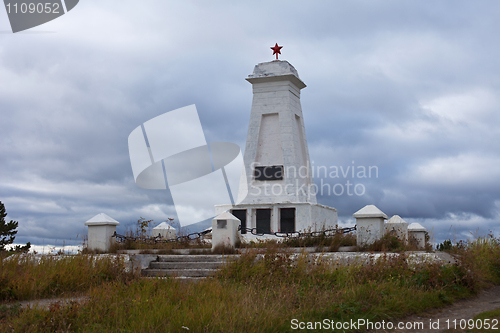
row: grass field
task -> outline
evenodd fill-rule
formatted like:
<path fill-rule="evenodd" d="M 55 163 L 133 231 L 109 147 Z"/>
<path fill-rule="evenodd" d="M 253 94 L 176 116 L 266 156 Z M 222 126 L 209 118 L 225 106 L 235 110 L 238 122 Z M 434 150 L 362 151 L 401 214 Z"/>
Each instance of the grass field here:
<path fill-rule="evenodd" d="M 269 246 L 262 260 L 255 260 L 255 253 L 250 251 L 222 269 L 214 278 L 192 283 L 171 279 L 143 279 L 134 274 L 125 272 L 120 262 L 109 258 L 100 259 L 90 256 L 78 255 L 59 260 L 45 259 L 37 263 L 30 257 L 2 260 L 0 275 L 0 299 L 12 301 L 53 296 L 88 295 L 89 301 L 62 306 L 57 303 L 47 310 L 30 309 L 25 311 L 17 307 L 0 307 L 0 332 L 226 332 L 290 332 L 293 319 L 297 322 L 321 322 L 325 319 L 339 321 L 363 318 L 375 321 L 381 320 L 390 321 L 432 308 L 444 306 L 458 299 L 473 295 L 483 288 L 500 283 L 500 240 L 490 237 L 453 246 L 450 250 L 461 257 L 460 264 L 442 266 L 435 263 L 423 263 L 418 266 L 409 266 L 404 255 L 387 257 L 367 265 L 354 265 L 347 267 L 334 267 L 324 262 L 310 263 L 305 255 L 292 262 L 286 248 Z"/>

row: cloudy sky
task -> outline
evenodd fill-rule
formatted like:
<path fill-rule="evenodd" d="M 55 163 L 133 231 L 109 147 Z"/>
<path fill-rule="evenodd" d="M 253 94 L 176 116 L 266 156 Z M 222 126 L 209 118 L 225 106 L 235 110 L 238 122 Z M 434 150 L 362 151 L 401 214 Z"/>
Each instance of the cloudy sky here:
<path fill-rule="evenodd" d="M 51 244 L 74 244 L 87 231 L 84 222 L 101 211 L 121 222 L 118 232 L 126 232 L 140 216 L 160 222 L 177 216 L 168 191 L 141 189 L 134 182 L 128 151 L 128 135 L 143 122 L 171 110 L 196 103 L 206 140 L 234 142 L 244 149 L 252 98 L 251 85 L 244 80 L 258 63 L 273 60 L 271 45 L 283 45 L 281 59 L 291 62 L 307 86 L 302 92 L 301 98 L 311 161 L 316 166 L 340 167 L 377 166 L 378 173 L 370 178 L 344 177 L 323 179 L 330 184 L 363 184 L 364 195 L 318 195 L 318 202 L 337 208 L 341 223 L 352 223 L 352 214 L 367 204 L 374 204 L 388 215 L 398 214 L 409 222 L 418 222 L 431 230 L 435 241 L 500 232 L 500 47 L 498 41 L 500 2 L 491 1 L 250 1 L 81 1 L 73 10 L 52 22 L 13 35 L 5 9 L 0 9 L 0 200 L 5 204 L 9 219 L 20 221 L 16 243 Z"/>

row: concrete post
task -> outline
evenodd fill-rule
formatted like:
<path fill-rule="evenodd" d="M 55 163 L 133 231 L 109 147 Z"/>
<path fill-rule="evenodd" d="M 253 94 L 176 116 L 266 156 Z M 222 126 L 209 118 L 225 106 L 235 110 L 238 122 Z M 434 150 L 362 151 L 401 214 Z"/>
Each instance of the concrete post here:
<path fill-rule="evenodd" d="M 158 226 L 154 227 L 152 232 L 152 236 L 155 237 L 159 235 L 165 239 L 175 239 L 176 237 L 176 229 L 171 226 L 165 222 L 161 222 Z"/>
<path fill-rule="evenodd" d="M 212 251 L 216 247 L 221 245 L 230 247 L 234 248 L 239 237 L 238 232 L 238 228 L 241 222 L 241 221 L 229 212 L 224 212 L 212 220 Z"/>
<path fill-rule="evenodd" d="M 381 239 L 384 234 L 384 219 L 387 219 L 387 215 L 381 211 L 374 205 L 368 205 L 353 214 L 353 217 L 356 218 L 357 234 L 357 246 L 360 247 L 372 244 L 377 240 Z"/>
<path fill-rule="evenodd" d="M 88 226 L 88 237 L 87 248 L 90 250 L 96 250 L 102 252 L 108 252 L 111 246 L 115 242 L 115 238 L 110 237 L 116 232 L 116 227 L 120 223 L 104 213 L 100 213 L 84 223 Z"/>
<path fill-rule="evenodd" d="M 427 230 L 427 229 L 418 223 L 413 223 L 408 226 L 408 232 L 409 242 L 414 244 L 420 249 L 425 249 L 425 245 L 426 243 L 425 238 L 425 234 Z"/>
<path fill-rule="evenodd" d="M 408 223 L 401 218 L 400 216 L 396 215 L 395 215 L 389 219 L 385 224 L 385 234 L 392 234 L 405 243 L 407 242 L 408 238 Z"/>

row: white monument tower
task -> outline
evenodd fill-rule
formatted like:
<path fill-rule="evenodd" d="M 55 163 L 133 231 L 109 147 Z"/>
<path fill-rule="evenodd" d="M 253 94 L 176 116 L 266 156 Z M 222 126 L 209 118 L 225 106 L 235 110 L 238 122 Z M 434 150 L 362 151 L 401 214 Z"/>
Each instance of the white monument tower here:
<path fill-rule="evenodd" d="M 313 182 L 300 98 L 300 91 L 307 86 L 300 79 L 296 69 L 287 61 L 278 60 L 281 47 L 276 44 L 272 49 L 276 55 L 276 60 L 256 65 L 253 72 L 246 80 L 253 85 L 253 99 L 249 127 L 244 155 L 245 173 L 241 178 L 238 205 L 222 205 L 214 207 L 216 215 L 228 210 L 240 220 L 243 228 L 256 228 L 264 232 L 286 232 L 327 229 L 335 227 L 337 223 L 337 211 L 333 208 L 317 204 L 316 199 L 316 188 Z M 243 197 L 248 190 L 247 197 Z"/>

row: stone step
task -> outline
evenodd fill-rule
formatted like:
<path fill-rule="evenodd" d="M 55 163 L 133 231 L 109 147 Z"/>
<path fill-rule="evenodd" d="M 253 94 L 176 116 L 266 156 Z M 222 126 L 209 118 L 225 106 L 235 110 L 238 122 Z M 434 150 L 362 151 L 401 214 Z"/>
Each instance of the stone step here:
<path fill-rule="evenodd" d="M 149 268 L 154 269 L 216 269 L 222 267 L 224 264 L 224 262 L 197 262 L 199 261 L 181 262 L 176 261 L 174 262 L 166 262 L 162 261 L 158 262 L 154 261 L 150 263 Z"/>
<path fill-rule="evenodd" d="M 218 271 L 218 269 L 155 269 L 150 268 L 142 270 L 142 276 L 151 277 L 171 276 L 176 277 L 207 277 L 212 275 Z"/>
<path fill-rule="evenodd" d="M 234 258 L 240 255 L 158 255 L 157 260 L 159 262 L 225 262 Z"/>
<path fill-rule="evenodd" d="M 141 275 L 144 277 L 164 277 L 168 276 L 186 280 L 187 282 L 191 279 L 202 279 L 212 275 L 218 271 L 223 265 L 239 256 L 240 255 L 158 255 L 155 260 L 150 262 L 148 268 L 142 270 Z"/>
<path fill-rule="evenodd" d="M 211 277 L 196 277 L 178 276 L 174 276 L 176 277 L 170 276 L 142 276 L 142 278 L 147 279 L 171 279 L 173 278 L 180 281 L 185 282 L 194 282 L 201 281 Z"/>

